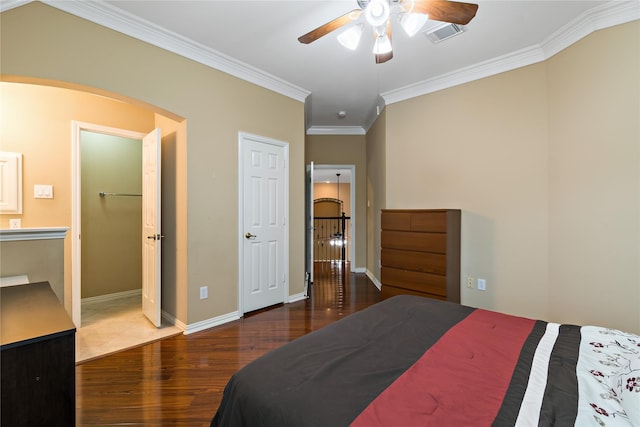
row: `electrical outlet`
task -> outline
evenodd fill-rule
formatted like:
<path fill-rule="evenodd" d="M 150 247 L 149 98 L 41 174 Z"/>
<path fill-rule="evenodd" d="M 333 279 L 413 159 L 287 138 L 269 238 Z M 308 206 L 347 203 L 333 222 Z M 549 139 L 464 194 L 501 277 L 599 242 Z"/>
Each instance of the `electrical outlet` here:
<path fill-rule="evenodd" d="M 473 285 L 474 280 L 473 277 L 467 277 L 467 288 L 472 289 L 473 289 L 474 286 Z"/>
<path fill-rule="evenodd" d="M 478 278 L 477 283 L 477 289 L 481 291 L 486 291 L 486 280 L 484 279 Z"/>
<path fill-rule="evenodd" d="M 208 286 L 204 286 L 200 287 L 200 299 L 207 299 L 208 297 Z"/>
<path fill-rule="evenodd" d="M 17 218 L 19 219 L 9 219 L 9 228 L 12 229 L 20 229 L 21 227 L 21 219 Z"/>

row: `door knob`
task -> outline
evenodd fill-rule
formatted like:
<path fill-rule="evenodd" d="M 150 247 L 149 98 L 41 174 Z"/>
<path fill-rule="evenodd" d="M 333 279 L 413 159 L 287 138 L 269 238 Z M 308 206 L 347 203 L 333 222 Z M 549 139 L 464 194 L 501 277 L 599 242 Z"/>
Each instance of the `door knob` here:
<path fill-rule="evenodd" d="M 252 234 L 249 232 L 248 231 L 245 235 L 245 238 L 248 239 L 254 239 L 258 236 Z"/>
<path fill-rule="evenodd" d="M 153 235 L 147 236 L 147 239 L 158 240 L 165 237 L 164 235 L 157 234 Z"/>

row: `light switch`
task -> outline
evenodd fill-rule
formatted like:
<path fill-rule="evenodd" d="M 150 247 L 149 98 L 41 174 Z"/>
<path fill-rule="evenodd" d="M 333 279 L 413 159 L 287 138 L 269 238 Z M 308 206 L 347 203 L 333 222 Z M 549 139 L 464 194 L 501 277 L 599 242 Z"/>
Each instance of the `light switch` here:
<path fill-rule="evenodd" d="M 34 198 L 44 198 L 53 199 L 53 186 L 51 185 L 40 185 L 36 184 L 35 186 L 34 184 Z"/>

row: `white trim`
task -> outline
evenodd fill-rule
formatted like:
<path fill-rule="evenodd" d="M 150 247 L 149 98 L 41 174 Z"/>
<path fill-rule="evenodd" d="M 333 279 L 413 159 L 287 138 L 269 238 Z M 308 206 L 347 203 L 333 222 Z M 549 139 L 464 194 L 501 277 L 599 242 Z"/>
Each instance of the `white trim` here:
<path fill-rule="evenodd" d="M 4 12 L 31 2 L 33 0 L 3 0 L 3 1 L 0 5 L 0 12 Z"/>
<path fill-rule="evenodd" d="M 187 328 L 187 325 L 177 319 L 176 317 L 162 309 L 161 313 L 161 317 L 166 320 L 169 324 L 176 327 L 180 329 L 184 332 Z"/>
<path fill-rule="evenodd" d="M 300 293 L 288 296 L 287 303 L 292 303 L 304 300 L 308 299 L 307 298 L 307 297 L 303 291 L 302 293 Z"/>
<path fill-rule="evenodd" d="M 283 303 L 288 300 L 290 286 L 289 267 L 290 256 L 289 249 L 289 226 L 290 222 L 289 213 L 289 204 L 290 192 L 289 181 L 290 169 L 289 165 L 290 161 L 289 144 L 288 142 L 278 140 L 241 131 L 238 134 L 238 233 L 238 281 L 237 285 L 238 297 L 238 313 L 243 314 L 244 310 L 243 285 L 244 281 L 244 229 L 244 200 L 243 196 L 244 190 L 244 158 L 245 140 L 249 139 L 258 142 L 277 146 L 283 148 L 284 164 L 283 178 L 284 180 L 283 210 L 285 214 L 283 237 L 284 252 L 283 267 L 285 276 L 283 294 Z"/>
<path fill-rule="evenodd" d="M 103 134 L 141 140 L 146 134 L 137 132 L 78 121 L 71 121 L 71 149 L 72 185 L 72 225 L 71 229 L 72 259 L 71 263 L 72 267 L 71 278 L 72 285 L 71 300 L 72 321 L 77 327 L 81 327 L 81 243 L 80 239 L 81 221 L 81 158 L 80 154 L 81 134 L 82 130 Z"/>
<path fill-rule="evenodd" d="M 101 1 L 70 1 L 42 0 L 48 5 L 151 44 L 158 47 L 208 66 L 301 102 L 305 101 L 310 92 L 250 65 L 217 51 L 134 15 Z"/>
<path fill-rule="evenodd" d="M 640 2 L 634 1 L 612 1 L 590 10 L 582 14 L 546 39 L 542 43 L 463 68 L 429 79 L 389 91 L 381 93 L 386 105 L 402 101 L 480 79 L 544 61 L 588 35 L 597 30 L 640 19 Z"/>
<path fill-rule="evenodd" d="M 0 242 L 16 241 L 37 240 L 60 239 L 64 239 L 69 228 L 70 227 L 44 227 L 40 228 L 31 228 L 9 229 L 4 229 L 0 230 Z"/>
<path fill-rule="evenodd" d="M 336 126 L 312 126 L 307 129 L 306 134 L 309 135 L 366 135 L 366 130 L 361 126 L 342 126 L 344 127 Z"/>
<path fill-rule="evenodd" d="M 42 0 L 51 6 L 195 61 L 301 102 L 304 102 L 311 92 L 224 54 L 101 1 L 82 1 Z M 385 105 L 406 100 L 543 61 L 595 31 L 640 19 L 640 1 L 618 1 L 614 0 L 587 11 L 563 27 L 539 44 L 439 76 L 389 91 L 381 94 Z M 312 126 L 307 129 L 307 135 L 364 135 L 376 118 L 375 109 L 366 124 L 368 129 L 362 126 Z M 2 5 L 1 10 L 5 11 L 30 2 L 30 0 L 7 0 Z"/>
<path fill-rule="evenodd" d="M 191 324 L 185 325 L 180 322 L 176 322 L 175 326 L 183 329 L 185 335 L 201 331 L 225 324 L 237 320 L 241 318 L 238 311 L 233 312 L 202 321 Z"/>
<path fill-rule="evenodd" d="M 16 275 L 18 276 L 14 276 L 0 277 L 0 287 L 6 287 L 22 285 L 29 284 L 29 280 L 27 275 Z"/>
<path fill-rule="evenodd" d="M 640 2 L 636 1 L 610 1 L 610 2 L 589 10 L 577 17 L 572 21 L 545 39 L 541 44 L 543 50 L 547 59 L 592 33 L 598 30 L 629 22 L 640 19 Z"/>
<path fill-rule="evenodd" d="M 368 268 L 366 271 L 366 275 L 373 283 L 378 289 L 379 290 L 381 290 L 382 284 Z"/>
<path fill-rule="evenodd" d="M 195 61 L 301 102 L 305 102 L 311 92 L 224 54 L 101 1 L 82 1 L 42 0 L 51 6 Z M 439 76 L 399 88 L 380 94 L 386 105 L 420 96 L 543 61 L 595 31 L 640 19 L 640 1 L 618 1 L 614 0 L 587 11 L 563 27 L 539 44 Z M 307 135 L 364 135 L 377 116 L 374 110 L 365 124 L 367 128 L 363 126 L 312 126 L 307 129 Z M 2 5 L 1 10 L 5 11 L 30 2 L 30 0 L 7 0 Z M 308 111 L 305 107 L 305 118 Z"/>
<path fill-rule="evenodd" d="M 173 325 L 183 330 L 185 335 L 206 330 L 215 327 L 241 319 L 241 316 L 239 311 L 229 313 L 188 325 L 183 323 L 167 312 L 163 311 L 162 316 Z M 307 299 L 303 292 L 288 297 L 287 303 L 293 303 Z"/>
<path fill-rule="evenodd" d="M 141 289 L 135 289 L 133 290 L 125 291 L 96 296 L 92 297 L 82 298 L 81 300 L 81 304 L 85 304 L 100 303 L 128 297 L 137 295 L 141 295 Z"/>

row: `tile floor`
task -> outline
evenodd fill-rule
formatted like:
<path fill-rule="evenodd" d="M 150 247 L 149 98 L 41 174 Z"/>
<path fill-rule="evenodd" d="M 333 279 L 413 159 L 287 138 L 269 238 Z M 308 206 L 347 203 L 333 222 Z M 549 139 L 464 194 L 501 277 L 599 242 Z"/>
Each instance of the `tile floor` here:
<path fill-rule="evenodd" d="M 165 323 L 164 319 L 161 328 L 155 328 L 142 313 L 141 298 L 140 294 L 134 294 L 107 300 L 82 302 L 82 327 L 76 330 L 76 363 L 84 362 L 170 336 L 182 333 L 179 328 Z"/>

